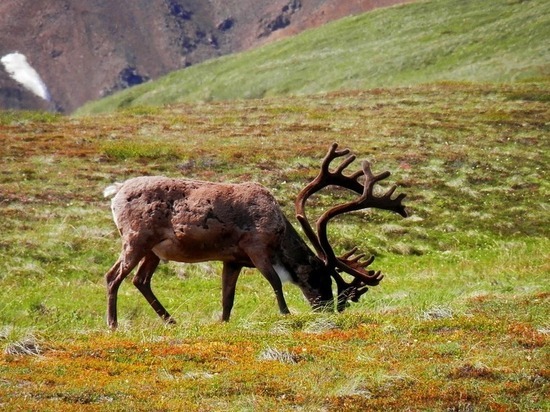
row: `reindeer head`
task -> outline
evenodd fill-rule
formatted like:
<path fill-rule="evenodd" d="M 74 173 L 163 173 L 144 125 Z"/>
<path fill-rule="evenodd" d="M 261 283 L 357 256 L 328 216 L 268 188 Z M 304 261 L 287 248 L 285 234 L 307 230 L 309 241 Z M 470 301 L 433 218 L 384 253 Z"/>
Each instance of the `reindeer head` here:
<path fill-rule="evenodd" d="M 348 149 L 338 150 L 338 145 L 334 143 L 323 160 L 319 175 L 300 192 L 295 202 L 296 216 L 308 238 L 311 242 L 320 260 L 324 262 L 326 272 L 330 274 L 337 284 L 338 294 L 337 310 L 342 312 L 348 304 L 349 300 L 356 302 L 368 290 L 368 286 L 377 286 L 383 277 L 380 272 L 366 269 L 374 260 L 373 256 L 364 260 L 365 254 L 357 254 L 357 247 L 337 258 L 328 240 L 327 233 L 327 224 L 332 218 L 345 213 L 370 208 L 375 208 L 393 211 L 406 218 L 407 212 L 401 202 L 405 198 L 406 194 L 400 194 L 393 199 L 391 198 L 397 186 L 393 186 L 383 194 L 379 196 L 374 195 L 373 188 L 376 183 L 391 175 L 388 171 L 376 175 L 372 173 L 369 161 L 363 160 L 361 169 L 349 176 L 343 174 L 344 170 L 357 158 Z M 320 190 L 331 185 L 341 187 L 354 191 L 360 195 L 357 199 L 334 207 L 325 212 L 316 222 L 316 233 L 312 228 L 305 214 L 305 204 L 308 198 Z M 330 164 L 335 158 L 346 156 L 339 166 L 333 171 L 329 170 Z M 344 271 L 355 278 L 350 282 L 346 282 L 341 275 Z"/>

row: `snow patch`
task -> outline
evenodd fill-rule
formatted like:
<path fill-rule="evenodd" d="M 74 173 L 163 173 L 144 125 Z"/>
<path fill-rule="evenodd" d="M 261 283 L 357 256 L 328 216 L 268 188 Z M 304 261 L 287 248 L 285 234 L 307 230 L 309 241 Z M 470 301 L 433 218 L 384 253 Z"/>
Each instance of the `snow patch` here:
<path fill-rule="evenodd" d="M 19 83 L 24 87 L 39 97 L 49 102 L 51 98 L 49 91 L 36 70 L 28 63 L 26 56 L 18 52 L 14 52 L 6 55 L 0 59 L 6 71 L 10 76 L 13 79 Z"/>

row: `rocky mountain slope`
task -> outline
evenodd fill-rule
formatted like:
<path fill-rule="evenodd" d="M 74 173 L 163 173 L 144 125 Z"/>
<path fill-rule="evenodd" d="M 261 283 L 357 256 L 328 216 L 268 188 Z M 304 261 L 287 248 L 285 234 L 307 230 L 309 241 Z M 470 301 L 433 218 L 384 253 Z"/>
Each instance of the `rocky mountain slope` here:
<path fill-rule="evenodd" d="M 405 2 L 409 0 L 239 0 L 3 0 L 0 4 L 0 57 L 16 51 L 24 54 L 48 87 L 53 101 L 49 103 L 41 100 L 15 82 L 0 65 L 0 108 L 31 109 L 53 109 L 70 113 L 87 101 L 99 98 L 121 89 L 158 77 L 169 72 L 213 58 L 258 46 L 350 14 L 357 14 L 371 9 Z"/>

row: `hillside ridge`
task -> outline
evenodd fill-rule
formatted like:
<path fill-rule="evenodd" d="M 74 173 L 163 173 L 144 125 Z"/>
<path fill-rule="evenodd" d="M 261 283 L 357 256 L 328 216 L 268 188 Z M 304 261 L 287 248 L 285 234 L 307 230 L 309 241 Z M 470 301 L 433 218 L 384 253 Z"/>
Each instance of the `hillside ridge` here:
<path fill-rule="evenodd" d="M 212 0 L 207 2 L 198 0 L 121 0 L 108 2 L 97 0 L 3 0 L 0 5 L 0 57 L 13 52 L 23 53 L 41 76 L 51 92 L 53 104 L 58 111 L 70 112 L 88 101 L 100 98 L 122 89 L 213 58 L 256 47 L 345 16 L 411 0 L 352 0 L 344 2 L 337 0 Z M 0 65 L 0 109 L 47 109 L 49 106 L 13 81 Z"/>
<path fill-rule="evenodd" d="M 365 89 L 383 87 L 405 87 L 417 84 L 443 81 L 470 82 L 547 82 L 550 76 L 550 3 L 543 0 L 516 2 L 505 0 L 481 3 L 474 1 L 450 0 L 432 0 L 392 7 L 342 19 L 263 47 L 210 61 L 172 73 L 157 80 L 122 92 L 103 100 L 86 105 L 78 112 L 87 113 L 109 111 L 120 107 L 146 105 L 161 105 L 169 103 L 267 97 L 281 95 L 302 95 L 348 89 Z"/>

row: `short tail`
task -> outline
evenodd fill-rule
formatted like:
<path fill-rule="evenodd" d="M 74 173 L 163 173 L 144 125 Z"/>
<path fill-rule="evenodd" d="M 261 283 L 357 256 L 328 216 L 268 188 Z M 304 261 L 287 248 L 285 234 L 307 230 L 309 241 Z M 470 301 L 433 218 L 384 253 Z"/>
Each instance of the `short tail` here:
<path fill-rule="evenodd" d="M 105 198 L 109 198 L 115 196 L 123 185 L 123 183 L 118 183 L 118 182 L 109 186 L 104 189 L 103 194 Z"/>

